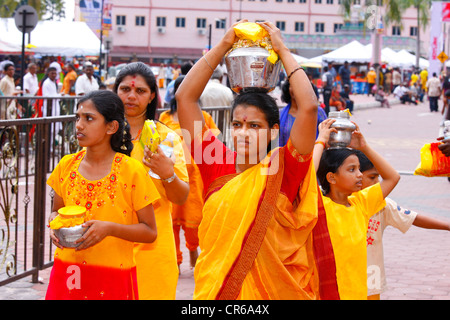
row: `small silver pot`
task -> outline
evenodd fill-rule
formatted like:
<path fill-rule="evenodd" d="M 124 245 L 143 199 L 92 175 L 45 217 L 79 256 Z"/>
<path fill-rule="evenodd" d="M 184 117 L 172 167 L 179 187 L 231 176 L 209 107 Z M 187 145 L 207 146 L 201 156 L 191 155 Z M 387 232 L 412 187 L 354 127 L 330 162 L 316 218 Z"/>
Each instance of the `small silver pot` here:
<path fill-rule="evenodd" d="M 63 246 L 64 247 L 70 248 L 74 248 L 78 247 L 81 243 L 75 243 L 76 239 L 77 240 L 87 231 L 88 227 L 82 227 L 82 225 L 77 225 L 77 226 L 66 228 L 54 229 L 55 236 L 59 239 L 59 244 Z"/>
<path fill-rule="evenodd" d="M 330 146 L 330 148 L 346 148 L 350 144 L 352 136 L 352 132 L 356 129 L 356 126 L 349 120 L 350 116 L 348 113 L 349 112 L 341 111 L 329 112 L 329 118 L 337 120 L 330 126 L 337 129 L 337 133 L 331 132 L 330 137 L 328 143 Z"/>
<path fill-rule="evenodd" d="M 271 55 L 266 49 L 259 47 L 243 47 L 232 50 L 225 59 L 228 77 L 232 90 L 237 93 L 248 88 L 257 88 L 262 90 L 260 91 L 271 92 L 276 86 L 278 81 L 281 68 L 281 63 L 279 59 L 274 65 L 266 59 Z"/>

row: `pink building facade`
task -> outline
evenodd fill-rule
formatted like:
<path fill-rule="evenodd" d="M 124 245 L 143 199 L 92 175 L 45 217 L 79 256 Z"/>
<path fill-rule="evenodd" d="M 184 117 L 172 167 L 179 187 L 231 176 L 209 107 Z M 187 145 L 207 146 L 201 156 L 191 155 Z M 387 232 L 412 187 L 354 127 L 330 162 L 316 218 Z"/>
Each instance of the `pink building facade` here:
<path fill-rule="evenodd" d="M 300 55 L 312 57 L 334 49 L 356 39 L 365 44 L 370 43 L 370 31 L 361 29 L 347 28 L 341 10 L 340 0 L 179 0 L 109 0 L 113 2 L 112 17 L 112 29 L 106 37 L 112 44 L 109 54 L 110 65 L 137 59 L 151 64 L 168 63 L 179 63 L 185 59 L 198 59 L 210 45 L 214 46 L 232 24 L 242 18 L 250 21 L 267 20 L 273 22 L 281 29 L 289 48 Z M 417 27 L 416 11 L 412 7 L 404 13 L 402 26 L 391 25 L 384 28 L 382 46 L 388 46 L 395 50 L 404 49 L 415 52 Z M 354 8 L 359 8 L 360 13 L 354 22 L 364 25 L 364 13 L 367 9 L 364 0 L 356 0 Z M 425 58 L 428 54 L 429 30 L 421 30 L 421 53 Z"/>

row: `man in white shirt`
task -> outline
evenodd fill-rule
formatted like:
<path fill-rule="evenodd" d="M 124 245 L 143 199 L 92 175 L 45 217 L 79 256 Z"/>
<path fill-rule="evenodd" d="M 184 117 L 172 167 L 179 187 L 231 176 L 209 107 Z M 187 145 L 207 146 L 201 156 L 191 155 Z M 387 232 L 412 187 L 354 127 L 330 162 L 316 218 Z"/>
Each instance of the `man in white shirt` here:
<path fill-rule="evenodd" d="M 0 82 L 0 90 L 4 96 L 11 96 L 15 95 L 15 86 L 14 77 L 15 69 L 14 64 L 10 63 L 11 64 L 4 64 L 4 68 L 3 70 L 4 76 Z M 11 118 L 11 111 L 15 111 L 16 105 L 16 99 L 10 100 L 0 100 L 0 119 L 4 119 Z"/>
<path fill-rule="evenodd" d="M 396 87 L 393 93 L 396 98 L 400 100 L 402 104 L 405 104 L 407 102 L 413 103 L 413 104 L 417 105 L 417 103 L 416 101 L 411 99 L 411 93 L 409 89 L 407 88 L 407 84 L 405 83 L 406 84 L 402 84 Z"/>
<path fill-rule="evenodd" d="M 438 112 L 438 101 L 439 97 L 441 94 L 441 85 L 440 81 L 437 77 L 437 73 L 433 73 L 433 77 L 427 81 L 426 85 L 428 98 L 429 98 L 430 108 L 430 112 L 434 112 L 432 111 Z"/>
<path fill-rule="evenodd" d="M 57 72 L 56 68 L 50 67 L 47 69 L 47 73 L 48 77 L 45 80 L 42 85 L 42 97 L 56 97 L 60 96 L 58 92 L 58 89 L 56 81 L 57 76 Z M 44 117 L 49 117 L 60 116 L 59 99 L 51 99 L 52 104 L 51 106 L 47 105 L 50 100 L 44 99 L 42 112 Z M 61 122 L 57 122 L 52 128 L 51 135 L 53 138 L 53 131 L 58 135 L 62 127 Z"/>
<path fill-rule="evenodd" d="M 55 97 L 59 96 L 58 91 L 56 80 L 57 76 L 57 72 L 56 68 L 50 67 L 47 70 L 48 77 L 45 80 L 42 85 L 42 97 Z M 58 106 L 58 99 L 53 99 L 51 108 L 47 108 L 47 99 L 44 100 L 43 108 L 42 112 L 44 117 L 49 116 L 59 116 L 60 114 Z"/>
<path fill-rule="evenodd" d="M 31 62 L 28 66 L 28 71 L 26 75 L 24 76 L 23 81 L 23 86 L 24 94 L 27 96 L 35 96 L 39 88 L 38 79 L 36 74 L 37 68 L 36 64 Z"/>
<path fill-rule="evenodd" d="M 52 58 L 51 57 L 52 61 L 49 66 L 50 67 L 52 67 L 56 69 L 57 73 L 57 79 L 62 71 L 61 65 L 54 59 L 56 58 Z"/>
<path fill-rule="evenodd" d="M 96 79 L 93 75 L 94 74 L 94 70 L 93 66 L 91 62 L 86 62 L 84 66 L 84 74 L 78 77 L 76 81 L 75 88 L 76 95 L 84 95 L 91 91 L 97 90 L 99 89 L 99 85 Z"/>
<path fill-rule="evenodd" d="M 233 99 L 233 91 L 229 88 L 221 83 L 222 82 L 223 72 L 219 65 L 214 71 L 203 92 L 200 98 L 200 103 L 201 107 L 216 107 L 231 106 Z"/>

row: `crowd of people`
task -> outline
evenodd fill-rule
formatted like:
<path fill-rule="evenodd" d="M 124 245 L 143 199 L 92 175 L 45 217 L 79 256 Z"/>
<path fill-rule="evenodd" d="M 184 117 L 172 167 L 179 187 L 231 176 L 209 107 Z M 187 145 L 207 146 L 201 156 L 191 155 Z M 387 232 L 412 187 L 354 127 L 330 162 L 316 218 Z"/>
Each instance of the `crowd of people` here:
<path fill-rule="evenodd" d="M 195 282 L 194 299 L 286 299 L 378 299 L 385 286 L 382 247 L 382 230 L 390 224 L 405 232 L 412 224 L 425 228 L 450 230 L 450 224 L 405 210 L 387 197 L 401 179 L 399 173 L 368 144 L 357 124 L 349 148 L 329 149 L 328 142 L 334 120 L 326 118 L 329 107 L 348 108 L 350 85 L 347 70 L 342 70 L 343 94 L 333 88 L 323 93 L 331 103 L 322 109 L 318 102 L 319 95 L 310 77 L 298 64 L 284 43 L 279 29 L 269 22 L 259 22 L 259 26 L 269 34 L 273 49 L 283 64 L 287 75 L 283 85 L 283 101 L 288 104 L 280 113 L 276 100 L 268 94 L 257 90 L 246 90 L 235 95 L 221 81 L 223 73 L 219 67 L 224 57 L 236 41 L 235 25 L 226 31 L 222 39 L 197 62 L 185 64 L 181 76 L 165 79 L 167 87 L 173 87 L 166 99 L 169 110 L 158 116 L 160 82 L 149 66 L 141 62 L 128 63 L 117 75 L 112 90 L 100 90 L 85 64 L 83 76 L 67 76 L 64 82 L 65 94 L 82 95 L 75 106 L 77 138 L 82 151 L 63 157 L 46 182 L 55 192 L 50 220 L 56 217 L 60 208 L 71 205 L 85 206 L 88 231 L 76 242 L 80 245 L 75 249 L 63 248 L 52 230 L 51 236 L 56 248 L 46 299 L 175 299 L 181 256 L 179 236 L 181 227 L 184 231 Z M 220 132 L 209 114 L 201 107 L 215 105 L 231 104 L 231 133 L 233 146 L 227 146 L 218 139 Z M 162 141 L 172 137 L 172 154 L 165 154 L 160 146 L 153 151 L 139 140 L 148 120 L 153 120 Z M 373 288 L 368 285 L 368 267 L 380 268 L 380 285 Z M 448 156 L 450 140 L 440 149 Z M 324 68 L 324 80 L 329 81 L 328 69 Z M 48 81 L 55 76 L 48 72 Z"/>
<path fill-rule="evenodd" d="M 430 78 L 427 69 L 417 70 L 408 73 L 404 72 L 398 68 L 380 68 L 378 75 L 374 67 L 370 67 L 365 78 L 365 91 L 368 96 L 372 96 L 384 107 L 390 108 L 389 96 L 398 100 L 403 104 L 410 104 L 415 105 L 424 102 L 424 98 L 428 100 L 430 112 L 441 112 L 442 116 L 442 120 L 440 124 L 442 130 L 445 121 L 450 119 L 450 114 L 448 104 L 448 97 L 450 97 L 450 78 L 445 69 L 440 75 L 433 73 Z M 351 112 L 354 106 L 354 102 L 351 98 L 353 84 L 351 80 L 352 76 L 348 61 L 337 68 L 330 62 L 328 65 L 323 67 L 320 82 L 321 100 L 318 93 L 318 98 L 327 115 L 332 107 L 339 111 L 347 109 Z M 439 101 L 442 101 L 440 109 L 439 107 Z"/>
<path fill-rule="evenodd" d="M 89 61 L 84 62 L 80 65 L 71 61 L 62 65 L 53 57 L 45 67 L 34 62 L 30 62 L 26 67 L 22 82 L 20 76 L 16 71 L 16 65 L 13 61 L 6 59 L 0 63 L 0 67 L 2 71 L 0 83 L 0 95 L 7 96 L 16 96 L 20 94 L 27 98 L 40 97 L 81 96 L 91 91 L 106 87 L 101 81 L 99 77 L 94 74 L 94 65 Z M 3 100 L 0 109 L 0 117 L 3 119 L 12 119 L 24 117 L 41 116 L 58 116 L 60 113 L 60 107 L 58 101 L 54 100 L 51 107 L 47 108 L 46 102 L 41 100 L 34 105 L 24 106 L 16 99 L 11 99 L 7 100 Z M 44 68 L 44 75 L 39 82 L 37 73 L 38 68 Z"/>

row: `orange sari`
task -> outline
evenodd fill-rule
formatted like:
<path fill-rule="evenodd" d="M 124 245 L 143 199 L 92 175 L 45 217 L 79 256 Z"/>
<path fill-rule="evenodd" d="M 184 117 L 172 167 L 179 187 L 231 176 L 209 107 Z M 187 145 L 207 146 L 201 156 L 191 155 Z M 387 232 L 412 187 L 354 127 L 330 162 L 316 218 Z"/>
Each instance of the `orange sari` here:
<path fill-rule="evenodd" d="M 186 160 L 186 166 L 188 173 L 190 190 L 185 204 L 181 205 L 173 205 L 172 217 L 177 251 L 177 262 L 179 266 L 183 262 L 180 246 L 180 236 L 179 238 L 180 227 L 182 227 L 185 233 L 186 245 L 189 251 L 195 251 L 198 247 L 199 243 L 198 236 L 198 227 L 202 219 L 203 199 L 203 184 L 199 169 L 190 155 L 190 153 L 186 148 L 185 156 L 191 158 Z M 173 130 L 182 137 L 180 125 L 168 111 L 164 111 L 160 116 L 159 120 Z M 205 111 L 202 111 L 206 126 L 212 130 L 216 136 L 220 133 L 210 114 Z"/>
<path fill-rule="evenodd" d="M 318 208 L 319 198 L 319 190 L 310 154 L 305 156 L 297 154 L 290 141 L 285 147 L 276 149 L 260 163 L 239 174 L 223 174 L 209 185 L 203 212 L 203 219 L 199 229 L 199 234 L 201 253 L 198 259 L 194 274 L 196 283 L 194 299 L 286 299 L 338 299 L 333 252 L 327 229 L 323 208 Z"/>

